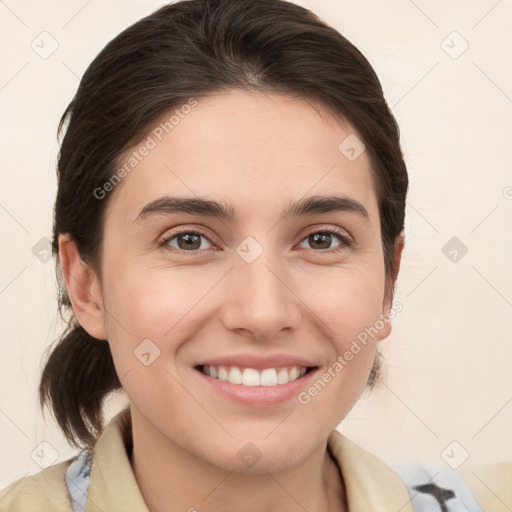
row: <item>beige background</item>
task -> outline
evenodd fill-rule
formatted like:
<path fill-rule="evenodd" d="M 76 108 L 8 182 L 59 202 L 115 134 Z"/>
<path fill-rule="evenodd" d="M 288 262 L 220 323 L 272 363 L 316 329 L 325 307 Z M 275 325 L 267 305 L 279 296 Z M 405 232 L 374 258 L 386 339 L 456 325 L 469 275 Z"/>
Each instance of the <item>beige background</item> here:
<path fill-rule="evenodd" d="M 391 337 L 383 343 L 386 383 L 358 403 L 338 429 L 389 463 L 396 464 L 402 458 L 430 461 L 447 468 L 447 453 L 458 464 L 468 454 L 465 467 L 511 459 L 512 449 L 511 322 L 512 304 L 512 172 L 512 67 L 512 0 L 451 1 L 297 0 L 338 29 L 364 53 L 380 75 L 387 99 L 399 123 L 411 182 L 407 213 L 407 241 L 396 298 L 403 304 L 403 311 L 397 316 Z M 37 387 L 43 353 L 62 327 L 57 316 L 54 263 L 41 261 L 31 250 L 44 237 L 51 238 L 52 210 L 55 194 L 56 127 L 60 116 L 78 86 L 79 78 L 100 49 L 124 28 L 165 3 L 157 0 L 63 1 L 0 0 L 0 102 L 2 125 L 0 144 L 1 307 L 0 410 L 0 488 L 22 476 L 40 471 L 43 465 L 67 459 L 73 455 L 47 412 L 44 419 L 37 406 Z M 469 251 L 455 263 L 441 249 L 455 236 Z M 109 403 L 107 420 L 126 403 L 122 397 Z M 58 49 L 50 56 L 35 53 L 50 50 L 58 42 Z"/>

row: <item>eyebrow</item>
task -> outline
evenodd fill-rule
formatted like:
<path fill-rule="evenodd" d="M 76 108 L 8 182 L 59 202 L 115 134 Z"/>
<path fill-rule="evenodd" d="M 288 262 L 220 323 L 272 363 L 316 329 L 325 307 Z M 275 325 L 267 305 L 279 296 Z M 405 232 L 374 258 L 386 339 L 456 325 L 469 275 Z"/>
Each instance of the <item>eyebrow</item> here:
<path fill-rule="evenodd" d="M 138 222 L 154 215 L 179 214 L 188 214 L 204 216 L 235 222 L 238 217 L 233 206 L 226 203 L 194 197 L 174 197 L 166 195 L 158 198 L 145 205 L 139 213 L 134 222 Z M 355 200 L 344 196 L 322 196 L 314 195 L 289 204 L 281 215 L 283 219 L 302 216 L 310 216 L 323 213 L 338 212 L 344 212 L 356 214 L 365 220 L 369 220 L 369 214 L 362 204 Z"/>

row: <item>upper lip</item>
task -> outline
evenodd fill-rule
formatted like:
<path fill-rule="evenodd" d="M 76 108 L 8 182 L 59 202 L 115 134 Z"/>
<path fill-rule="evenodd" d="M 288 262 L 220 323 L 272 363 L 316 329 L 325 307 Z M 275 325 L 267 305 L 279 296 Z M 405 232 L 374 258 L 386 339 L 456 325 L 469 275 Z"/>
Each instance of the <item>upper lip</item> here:
<path fill-rule="evenodd" d="M 280 354 L 275 354 L 264 357 L 248 354 L 231 355 L 221 356 L 208 359 L 203 361 L 195 366 L 201 366 L 205 365 L 212 366 L 238 366 L 244 368 L 253 368 L 259 370 L 284 366 L 311 367 L 317 366 L 313 362 L 307 359 L 298 357 L 294 355 Z"/>

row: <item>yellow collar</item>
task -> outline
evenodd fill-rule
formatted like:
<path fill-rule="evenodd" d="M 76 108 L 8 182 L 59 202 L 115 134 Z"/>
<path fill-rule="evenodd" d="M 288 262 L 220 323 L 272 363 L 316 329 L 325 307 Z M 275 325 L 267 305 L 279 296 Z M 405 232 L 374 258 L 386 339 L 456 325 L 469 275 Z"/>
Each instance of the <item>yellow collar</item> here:
<path fill-rule="evenodd" d="M 126 510 L 141 512 L 148 512 L 134 476 L 128 455 L 131 450 L 131 420 L 129 408 L 126 408 L 111 420 L 96 443 L 94 458 L 92 463 L 86 512 L 95 512 L 109 510 Z M 380 460 L 363 449 L 335 430 L 328 438 L 328 448 L 342 473 L 350 512 L 378 510 L 380 512 L 412 512 L 408 494 L 404 484 L 393 470 Z"/>

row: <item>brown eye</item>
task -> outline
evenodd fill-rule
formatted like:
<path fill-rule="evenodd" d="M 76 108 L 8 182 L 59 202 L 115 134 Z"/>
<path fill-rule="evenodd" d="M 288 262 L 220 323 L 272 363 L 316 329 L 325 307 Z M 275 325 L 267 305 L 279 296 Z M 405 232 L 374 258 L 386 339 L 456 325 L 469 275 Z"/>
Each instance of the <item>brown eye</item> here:
<path fill-rule="evenodd" d="M 208 249 L 203 242 L 204 239 L 211 245 L 206 235 L 199 232 L 191 231 L 183 231 L 172 234 L 164 239 L 159 244 L 160 247 L 173 248 L 179 251 L 189 252 L 202 250 L 204 249 Z"/>
<path fill-rule="evenodd" d="M 347 236 L 341 230 L 334 229 L 323 229 L 318 231 L 312 232 L 303 239 L 302 243 L 306 242 L 309 246 L 308 248 L 320 251 L 325 250 L 334 249 L 334 251 L 342 250 L 347 247 L 351 247 L 351 242 Z"/>

